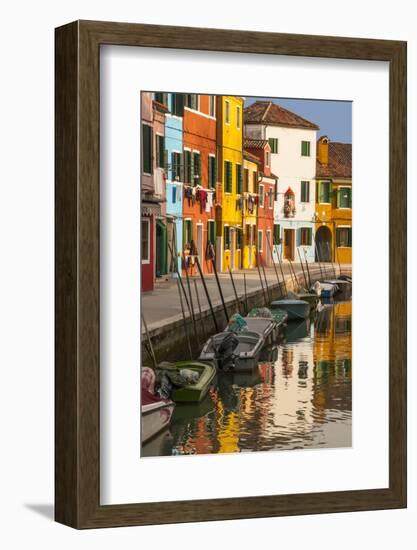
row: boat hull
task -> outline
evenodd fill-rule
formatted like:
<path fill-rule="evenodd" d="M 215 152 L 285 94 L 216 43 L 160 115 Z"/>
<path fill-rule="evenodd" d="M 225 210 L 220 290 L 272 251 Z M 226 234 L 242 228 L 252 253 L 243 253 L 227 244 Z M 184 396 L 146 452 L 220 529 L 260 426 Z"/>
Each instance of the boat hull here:
<path fill-rule="evenodd" d="M 157 402 L 142 405 L 141 410 L 141 428 L 142 426 L 141 435 L 142 443 L 145 443 L 153 438 L 168 427 L 176 405 L 171 400 L 161 400 Z"/>

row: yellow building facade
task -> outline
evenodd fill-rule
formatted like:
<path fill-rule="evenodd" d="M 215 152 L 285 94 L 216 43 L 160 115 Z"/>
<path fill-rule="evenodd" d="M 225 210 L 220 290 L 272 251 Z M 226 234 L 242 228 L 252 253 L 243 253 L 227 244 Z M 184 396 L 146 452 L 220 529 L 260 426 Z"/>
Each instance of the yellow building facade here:
<path fill-rule="evenodd" d="M 241 269 L 243 260 L 243 233 L 242 229 L 243 207 L 243 98 L 235 96 L 217 96 L 216 112 L 217 122 L 218 166 L 219 176 L 222 186 L 222 203 L 217 215 L 217 236 L 221 238 L 221 271 L 228 271 L 229 267 L 233 269 Z"/>
<path fill-rule="evenodd" d="M 351 144 L 330 142 L 326 136 L 322 136 L 318 142 L 317 152 L 315 230 L 316 252 L 316 260 L 339 262 L 341 264 L 350 264 L 352 260 L 352 153 Z"/>
<path fill-rule="evenodd" d="M 248 152 L 243 152 L 243 196 L 244 200 L 243 207 L 243 217 L 242 221 L 243 233 L 243 269 L 250 269 L 256 267 L 256 257 L 257 213 L 258 205 L 255 199 L 257 190 L 256 187 L 257 186 L 259 163 L 258 159 Z"/>

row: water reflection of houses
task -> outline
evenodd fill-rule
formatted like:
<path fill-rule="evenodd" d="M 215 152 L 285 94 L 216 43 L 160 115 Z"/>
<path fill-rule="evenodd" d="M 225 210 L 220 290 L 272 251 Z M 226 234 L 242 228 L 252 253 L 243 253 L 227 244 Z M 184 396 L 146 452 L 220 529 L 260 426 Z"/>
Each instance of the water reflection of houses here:
<path fill-rule="evenodd" d="M 341 302 L 325 308 L 318 316 L 316 323 L 316 336 L 314 342 L 315 381 L 313 402 L 317 414 L 325 415 L 325 411 L 329 409 L 351 409 L 351 348 L 352 344 L 351 325 L 352 302 Z M 332 391 L 327 391 L 330 384 Z"/>

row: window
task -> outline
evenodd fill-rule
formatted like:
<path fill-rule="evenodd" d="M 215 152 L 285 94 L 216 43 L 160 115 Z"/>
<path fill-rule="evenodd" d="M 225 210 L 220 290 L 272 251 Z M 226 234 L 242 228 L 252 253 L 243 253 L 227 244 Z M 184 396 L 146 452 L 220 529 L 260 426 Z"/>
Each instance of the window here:
<path fill-rule="evenodd" d="M 319 203 L 330 203 L 331 201 L 331 182 L 329 181 L 322 181 L 320 182 L 319 183 Z"/>
<path fill-rule="evenodd" d="M 179 94 L 176 93 L 172 94 L 172 114 L 178 116 L 183 117 L 184 111 L 184 99 L 185 99 L 183 94 Z"/>
<path fill-rule="evenodd" d="M 308 181 L 301 181 L 301 202 L 306 202 L 304 203 L 310 202 L 310 182 Z"/>
<path fill-rule="evenodd" d="M 173 185 L 172 188 L 172 203 L 175 204 L 176 202 L 177 189 L 175 185 Z"/>
<path fill-rule="evenodd" d="M 210 95 L 209 98 L 209 115 L 213 117 L 215 117 L 216 111 L 216 107 L 215 109 L 216 103 L 216 96 L 212 95 Z"/>
<path fill-rule="evenodd" d="M 245 193 L 249 191 L 249 170 L 248 168 L 244 168 L 243 189 Z"/>
<path fill-rule="evenodd" d="M 242 192 L 243 181 L 242 178 L 243 176 L 242 171 L 242 167 L 240 164 L 236 164 L 236 194 L 241 194 Z"/>
<path fill-rule="evenodd" d="M 350 227 L 340 227 L 336 228 L 336 245 L 339 247 L 351 247 L 352 245 L 352 228 Z"/>
<path fill-rule="evenodd" d="M 184 183 L 191 183 L 192 171 L 192 160 L 191 151 L 187 150 L 184 150 Z"/>
<path fill-rule="evenodd" d="M 352 204 L 351 189 L 350 187 L 340 187 L 337 191 L 337 208 L 352 208 Z"/>
<path fill-rule="evenodd" d="M 258 252 L 263 252 L 263 232 L 262 230 L 258 230 L 258 239 L 257 246 Z"/>
<path fill-rule="evenodd" d="M 198 152 L 193 152 L 193 181 L 194 185 L 198 185 L 199 183 L 201 186 L 201 164 L 200 153 Z"/>
<path fill-rule="evenodd" d="M 207 229 L 208 241 L 214 246 L 215 246 L 216 240 L 216 225 L 215 221 L 211 220 L 210 219 L 207 223 Z"/>
<path fill-rule="evenodd" d="M 198 95 L 196 94 L 186 94 L 185 97 L 185 106 L 191 109 L 198 110 Z"/>
<path fill-rule="evenodd" d="M 268 192 L 268 206 L 269 208 L 273 208 L 273 192 L 271 187 Z"/>
<path fill-rule="evenodd" d="M 153 153 L 152 142 L 153 134 L 151 126 L 144 124 L 142 126 L 142 166 L 143 172 L 148 174 L 152 174 L 152 157 Z"/>
<path fill-rule="evenodd" d="M 229 250 L 230 248 L 230 235 L 231 237 L 230 227 L 228 226 L 224 226 L 224 246 L 225 250 Z"/>
<path fill-rule="evenodd" d="M 157 152 L 156 158 L 157 156 L 156 161 L 157 167 L 164 168 L 165 166 L 165 141 L 164 136 L 157 134 L 156 137 L 156 154 Z"/>
<path fill-rule="evenodd" d="M 239 250 L 242 248 L 242 229 L 241 227 L 237 227 L 236 230 L 236 249 Z"/>
<path fill-rule="evenodd" d="M 230 102 L 226 100 L 225 103 L 225 122 L 226 124 L 230 124 Z"/>
<path fill-rule="evenodd" d="M 216 186 L 217 172 L 217 168 L 216 157 L 212 155 L 209 155 L 208 160 L 208 186 L 211 188 L 215 188 Z"/>
<path fill-rule="evenodd" d="M 184 242 L 184 246 L 190 244 L 192 240 L 192 221 L 193 220 L 188 219 L 184 220 L 184 232 L 183 236 Z"/>
<path fill-rule="evenodd" d="M 304 156 L 309 157 L 310 155 L 310 142 L 308 141 L 301 141 L 301 155 Z"/>
<path fill-rule="evenodd" d="M 164 93 L 155 93 L 155 101 L 164 105 L 167 105 L 167 98 L 168 94 Z"/>
<path fill-rule="evenodd" d="M 263 208 L 264 206 L 264 185 L 259 185 L 259 206 Z"/>
<path fill-rule="evenodd" d="M 236 114 L 237 118 L 237 122 L 236 123 L 237 129 L 240 129 L 241 127 L 241 110 L 239 106 L 237 106 Z"/>
<path fill-rule="evenodd" d="M 266 166 L 269 167 L 270 165 L 270 154 L 267 150 L 265 156 Z"/>
<path fill-rule="evenodd" d="M 271 153 L 273 154 L 277 154 L 278 152 L 278 138 L 269 138 L 268 141 L 271 149 Z"/>
<path fill-rule="evenodd" d="M 312 244 L 312 228 L 306 227 L 308 228 L 300 228 L 300 245 L 309 246 L 313 245 Z"/>
<path fill-rule="evenodd" d="M 253 188 L 252 192 L 254 193 L 257 193 L 257 189 L 258 175 L 256 171 L 255 170 L 252 174 L 253 182 Z"/>
<path fill-rule="evenodd" d="M 177 152 L 173 152 L 171 156 L 172 174 L 172 180 L 181 181 L 181 154 Z"/>
<path fill-rule="evenodd" d="M 150 219 L 141 219 L 141 245 L 142 263 L 150 263 Z"/>
<path fill-rule="evenodd" d="M 274 237 L 273 244 L 275 245 L 279 245 L 281 241 L 280 236 L 280 225 L 278 224 L 274 224 L 274 230 L 273 237 Z"/>
<path fill-rule="evenodd" d="M 228 161 L 224 161 L 224 188 L 226 193 L 232 193 L 232 162 Z"/>

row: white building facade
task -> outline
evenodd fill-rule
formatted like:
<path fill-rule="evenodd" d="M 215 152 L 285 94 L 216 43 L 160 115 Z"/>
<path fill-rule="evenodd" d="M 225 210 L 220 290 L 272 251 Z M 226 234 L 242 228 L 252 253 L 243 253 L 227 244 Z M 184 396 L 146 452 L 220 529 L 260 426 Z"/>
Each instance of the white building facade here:
<path fill-rule="evenodd" d="M 245 138 L 267 139 L 271 146 L 271 168 L 274 175 L 278 177 L 278 187 L 274 204 L 274 261 L 278 262 L 278 253 L 284 260 L 299 261 L 300 254 L 303 261 L 315 262 L 315 213 L 316 191 L 315 175 L 316 169 L 316 147 L 318 126 L 270 101 L 258 101 L 245 109 Z"/>

